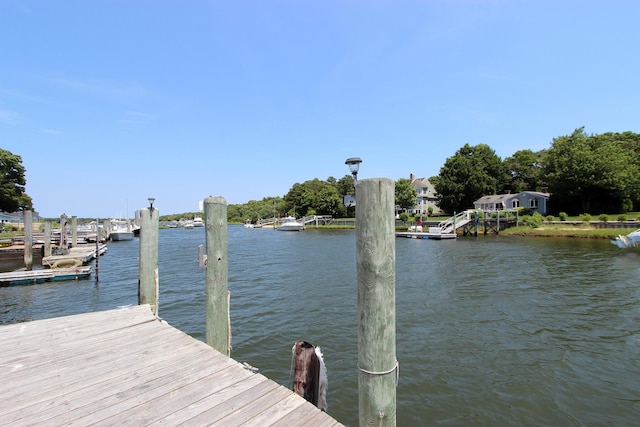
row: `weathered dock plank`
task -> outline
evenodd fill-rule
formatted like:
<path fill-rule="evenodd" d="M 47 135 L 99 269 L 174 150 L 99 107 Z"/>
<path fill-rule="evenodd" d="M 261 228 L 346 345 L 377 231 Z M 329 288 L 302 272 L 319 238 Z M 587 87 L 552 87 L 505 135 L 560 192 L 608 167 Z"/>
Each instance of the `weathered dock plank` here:
<path fill-rule="evenodd" d="M 250 372 L 238 363 L 199 341 L 157 319 L 147 304 L 93 313 L 0 326 L 0 425 L 179 425 L 286 425 L 302 425 L 313 419 L 315 425 L 341 425 L 293 392 L 260 375 Z"/>

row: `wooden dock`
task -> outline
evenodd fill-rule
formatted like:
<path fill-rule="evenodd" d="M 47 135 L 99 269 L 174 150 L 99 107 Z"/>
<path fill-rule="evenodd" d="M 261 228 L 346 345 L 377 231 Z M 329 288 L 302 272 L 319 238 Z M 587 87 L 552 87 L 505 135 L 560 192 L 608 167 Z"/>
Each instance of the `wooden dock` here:
<path fill-rule="evenodd" d="M 0 426 L 41 425 L 148 425 L 301 426 L 337 426 L 341 424 L 293 392 L 261 375 L 246 369 L 239 363 L 158 319 L 152 314 L 149 304 L 106 311 L 0 326 Z"/>
<path fill-rule="evenodd" d="M 58 262 L 63 262 L 69 260 L 76 260 L 81 264 L 86 264 L 95 258 L 104 254 L 107 250 L 107 244 L 100 244 L 96 250 L 96 244 L 92 245 L 81 245 L 68 249 L 68 253 L 61 255 L 53 255 L 42 257 L 42 265 L 52 267 Z"/>
<path fill-rule="evenodd" d="M 421 232 L 412 232 L 406 231 L 408 232 L 396 232 L 396 237 L 401 237 L 419 239 L 430 239 L 437 240 L 450 239 L 454 239 L 457 237 L 456 233 L 443 233 Z"/>

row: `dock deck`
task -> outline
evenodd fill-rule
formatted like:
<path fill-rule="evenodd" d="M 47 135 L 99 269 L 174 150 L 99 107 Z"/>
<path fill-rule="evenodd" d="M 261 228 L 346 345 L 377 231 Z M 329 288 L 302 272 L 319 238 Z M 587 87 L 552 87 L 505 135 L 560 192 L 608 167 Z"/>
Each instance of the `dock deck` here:
<path fill-rule="evenodd" d="M 454 233 L 441 233 L 419 232 L 396 232 L 396 237 L 401 237 L 419 239 L 432 239 L 436 240 L 451 239 L 455 239 L 457 235 Z"/>
<path fill-rule="evenodd" d="M 106 311 L 0 326 L 0 425 L 178 425 L 224 425 L 289 426 L 293 425 L 336 426 L 342 425 L 290 390 L 258 374 L 245 369 L 242 365 L 155 317 L 147 304 Z"/>

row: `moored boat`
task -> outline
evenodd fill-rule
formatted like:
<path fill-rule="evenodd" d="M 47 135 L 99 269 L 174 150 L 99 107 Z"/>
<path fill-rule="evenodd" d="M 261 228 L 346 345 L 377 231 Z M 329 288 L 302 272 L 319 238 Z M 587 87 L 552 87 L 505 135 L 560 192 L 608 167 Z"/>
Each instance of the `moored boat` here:
<path fill-rule="evenodd" d="M 300 222 L 297 221 L 296 218 L 292 217 L 293 216 L 289 216 L 282 219 L 282 225 L 276 228 L 277 230 L 282 231 L 301 231 L 305 229 L 304 225 Z"/>
<path fill-rule="evenodd" d="M 610 242 L 620 248 L 627 248 L 636 247 L 640 246 L 640 228 L 626 235 L 620 235 Z"/>
<path fill-rule="evenodd" d="M 134 233 L 129 222 L 125 220 L 120 220 L 112 219 L 111 222 L 111 228 L 110 237 L 112 241 L 120 241 L 133 240 L 134 236 Z"/>
<path fill-rule="evenodd" d="M 204 227 L 204 222 L 202 218 L 196 216 L 193 221 L 194 228 L 195 227 Z"/>

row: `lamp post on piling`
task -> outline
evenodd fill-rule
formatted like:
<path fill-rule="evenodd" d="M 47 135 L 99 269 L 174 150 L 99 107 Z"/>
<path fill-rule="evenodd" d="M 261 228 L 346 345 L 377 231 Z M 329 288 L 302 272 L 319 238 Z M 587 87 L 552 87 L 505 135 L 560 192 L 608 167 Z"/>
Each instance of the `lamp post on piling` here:
<path fill-rule="evenodd" d="M 138 304 L 150 304 L 154 314 L 158 317 L 158 287 L 159 283 L 158 272 L 158 239 L 159 217 L 159 210 L 153 207 L 154 198 L 147 198 L 150 204 L 149 208 L 140 209 L 140 248 L 138 282 Z"/>
<path fill-rule="evenodd" d="M 359 157 L 351 157 L 353 158 L 348 158 L 345 162 L 346 165 L 348 165 L 351 172 L 353 176 L 354 184 L 354 188 L 357 182 L 357 176 L 359 168 L 359 164 L 363 162 L 362 161 Z"/>
<path fill-rule="evenodd" d="M 354 210 L 357 203 L 355 195 L 355 190 L 357 182 L 357 176 L 359 168 L 359 164 L 363 161 L 358 157 L 351 157 L 346 160 L 345 163 L 349 168 L 351 172 L 353 177 L 354 193 L 353 201 L 349 203 L 349 205 L 347 208 L 347 212 L 349 212 L 348 207 L 354 206 Z"/>

